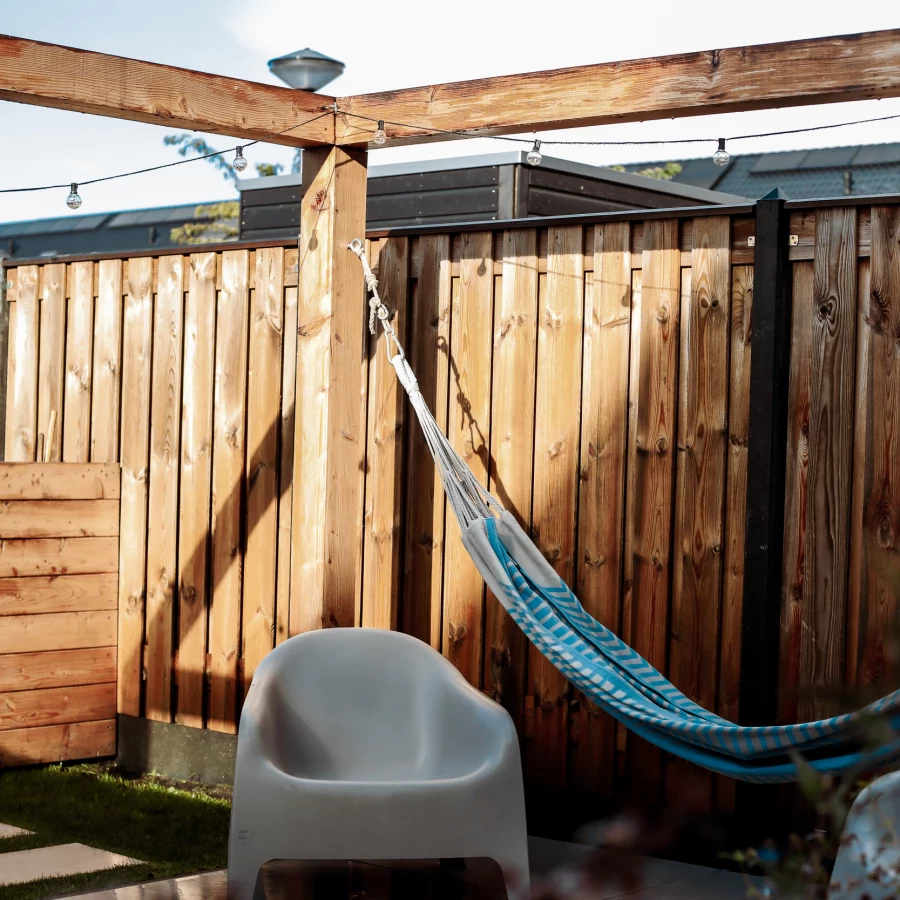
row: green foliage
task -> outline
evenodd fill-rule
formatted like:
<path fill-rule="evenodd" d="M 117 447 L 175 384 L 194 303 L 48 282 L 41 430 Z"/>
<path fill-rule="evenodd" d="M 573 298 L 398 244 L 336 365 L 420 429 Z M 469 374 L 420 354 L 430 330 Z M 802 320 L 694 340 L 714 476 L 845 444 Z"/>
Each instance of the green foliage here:
<path fill-rule="evenodd" d="M 220 203 L 196 206 L 195 215 L 200 221 L 189 222 L 171 229 L 170 235 L 173 242 L 185 245 L 195 245 L 218 242 L 239 236 L 239 228 L 236 223 L 240 209 L 238 201 L 224 201 Z"/>
<path fill-rule="evenodd" d="M 278 175 L 282 172 L 284 167 L 282 164 L 262 163 L 257 163 L 255 166 L 257 173 L 259 177 L 266 177 Z"/>
<path fill-rule="evenodd" d="M 676 162 L 668 162 L 661 166 L 656 166 L 630 173 L 666 181 L 671 181 L 684 170 L 682 165 Z M 615 171 L 626 172 L 625 167 L 621 165 L 607 167 Z"/>
<path fill-rule="evenodd" d="M 213 155 L 218 152 L 200 137 L 194 137 L 188 133 L 183 133 L 179 135 L 167 135 L 164 139 L 164 145 L 176 147 L 180 156 L 187 158 L 190 154 L 198 156 L 207 156 L 209 162 L 223 173 L 223 177 L 237 184 L 238 178 L 230 162 L 223 155 Z"/>

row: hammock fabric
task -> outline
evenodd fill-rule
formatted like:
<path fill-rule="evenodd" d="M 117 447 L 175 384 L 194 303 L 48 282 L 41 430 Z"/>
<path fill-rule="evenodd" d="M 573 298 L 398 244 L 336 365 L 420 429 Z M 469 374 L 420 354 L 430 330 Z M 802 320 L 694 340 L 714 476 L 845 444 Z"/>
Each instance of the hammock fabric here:
<path fill-rule="evenodd" d="M 388 340 L 388 356 L 413 406 L 444 486 L 448 501 L 460 523 L 463 543 L 488 586 L 532 644 L 583 694 L 636 734 L 664 750 L 713 771 L 748 782 L 775 783 L 797 780 L 797 754 L 820 773 L 873 769 L 900 758 L 900 691 L 894 692 L 859 711 L 811 723 L 765 727 L 737 726 L 694 703 L 622 640 L 589 615 L 514 519 L 480 484 L 440 430 L 421 393 L 391 324 L 388 311 L 378 296 L 377 281 L 368 264 L 362 242 L 356 239 L 348 246 L 360 258 L 371 295 L 370 331 L 379 319 Z M 865 748 L 865 726 L 877 718 L 889 721 L 891 738 L 874 750 Z M 390 343 L 397 349 L 392 357 Z"/>

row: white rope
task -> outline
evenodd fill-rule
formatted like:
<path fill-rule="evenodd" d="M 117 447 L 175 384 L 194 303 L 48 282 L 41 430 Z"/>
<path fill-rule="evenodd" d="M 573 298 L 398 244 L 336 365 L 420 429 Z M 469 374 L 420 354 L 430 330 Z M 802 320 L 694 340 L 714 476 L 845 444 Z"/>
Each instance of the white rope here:
<path fill-rule="evenodd" d="M 466 527 L 477 519 L 498 516 L 504 509 L 476 478 L 440 429 L 425 401 L 415 377 L 406 359 L 403 348 L 390 321 L 390 313 L 378 294 L 378 280 L 370 268 L 362 240 L 354 239 L 348 246 L 361 262 L 367 287 L 372 296 L 369 301 L 369 330 L 374 335 L 377 329 L 376 322 L 380 322 L 388 342 L 386 346 L 388 358 L 416 413 L 427 444 L 443 483 L 448 500 L 462 528 Z M 391 355 L 390 341 L 397 351 Z"/>

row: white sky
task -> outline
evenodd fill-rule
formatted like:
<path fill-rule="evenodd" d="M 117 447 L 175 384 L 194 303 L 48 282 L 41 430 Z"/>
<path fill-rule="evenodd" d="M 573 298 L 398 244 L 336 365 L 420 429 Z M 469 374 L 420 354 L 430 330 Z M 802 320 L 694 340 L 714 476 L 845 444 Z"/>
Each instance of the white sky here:
<path fill-rule="evenodd" d="M 0 0 L 0 32 L 259 81 L 278 83 L 266 68 L 267 59 L 308 46 L 346 62 L 346 74 L 323 90 L 338 95 L 695 50 L 900 27 L 899 0 L 856 0 L 852 3 L 799 0 L 706 0 L 641 0 L 637 3 L 577 0 L 450 0 L 407 0 L 306 2 L 299 0 L 33 0 Z M 178 158 L 161 141 L 170 129 L 0 101 L 0 188 L 79 181 Z M 775 130 L 900 113 L 900 99 L 601 127 L 556 133 L 562 139 L 647 140 Z M 208 163 L 198 162 L 171 170 L 83 188 L 83 213 L 224 199 L 237 193 Z M 900 120 L 831 131 L 751 141 L 728 147 L 734 153 L 900 140 Z M 703 155 L 706 146 L 636 147 L 632 148 L 546 148 L 549 154 L 600 164 Z M 486 139 L 373 151 L 370 164 L 510 150 L 510 144 Z M 66 190 L 0 196 L 0 222 L 64 215 Z M 290 148 L 257 146 L 247 152 L 248 159 L 290 163 Z M 212 146 L 230 146 L 236 140 L 210 135 Z"/>

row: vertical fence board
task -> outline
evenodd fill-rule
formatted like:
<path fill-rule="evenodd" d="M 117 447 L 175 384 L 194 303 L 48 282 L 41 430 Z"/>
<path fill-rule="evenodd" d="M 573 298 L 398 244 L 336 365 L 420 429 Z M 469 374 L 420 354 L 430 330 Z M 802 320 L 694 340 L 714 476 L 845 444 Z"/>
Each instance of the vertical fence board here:
<path fill-rule="evenodd" d="M 868 436 L 862 509 L 858 630 L 861 646 L 857 678 L 862 685 L 894 686 L 897 676 L 895 650 L 889 644 L 897 639 L 896 619 L 900 592 L 900 556 L 897 551 L 900 531 L 900 207 L 875 207 L 872 211 L 872 248 L 869 290 L 860 299 L 865 311 L 865 327 L 869 331 L 866 357 L 859 363 L 868 369 L 870 412 L 864 434 Z"/>
<path fill-rule="evenodd" d="M 719 638 L 728 397 L 729 314 L 731 289 L 730 222 L 726 216 L 693 219 L 693 244 L 689 294 L 683 291 L 680 378 L 681 392 L 678 428 L 676 475 L 676 507 L 670 661 L 670 678 L 675 685 L 705 709 L 715 710 L 718 684 Z M 703 810 L 710 807 L 712 783 L 709 773 L 678 760 L 669 768 L 668 793 Z"/>
<path fill-rule="evenodd" d="M 493 285 L 492 233 L 465 233 L 461 237 L 460 275 L 452 306 L 451 322 L 450 391 L 448 431 L 452 445 L 483 484 L 487 484 L 490 431 L 490 395 L 492 303 Z M 444 571 L 444 595 L 443 652 L 475 687 L 480 686 L 482 669 L 484 586 L 482 579 L 462 544 L 459 526 L 448 506 L 446 517 L 446 537 Z"/>
<path fill-rule="evenodd" d="M 278 441 L 281 425 L 280 408 L 284 291 L 284 252 L 282 248 L 259 249 L 256 254 L 256 285 L 250 300 L 249 369 L 247 391 L 247 466 L 246 559 L 244 573 L 242 656 L 244 663 L 244 693 L 249 688 L 256 666 L 274 645 L 278 523 L 277 519 L 278 459 Z"/>
<path fill-rule="evenodd" d="M 153 317 L 152 260 L 147 257 L 129 260 L 124 309 L 123 336 L 122 405 L 127 414 L 122 421 L 121 448 L 122 471 L 120 521 L 118 647 L 118 712 L 134 716 L 141 714 L 142 656 L 145 602 L 147 511 Z"/>
<path fill-rule="evenodd" d="M 4 421 L 5 425 L 4 434 L 4 460 L 12 460 L 13 456 L 14 434 L 13 418 L 17 413 L 15 404 L 11 402 L 10 395 L 8 388 L 15 383 L 16 357 L 14 340 L 10 337 L 15 335 L 16 304 L 13 299 L 8 299 L 9 307 L 8 336 L 11 338 L 8 343 L 8 357 L 6 362 L 7 370 L 7 395 Z M 9 283 L 15 285 L 17 281 L 17 270 L 12 273 L 16 278 L 10 278 Z M 7 297 L 14 297 L 15 290 L 12 286 L 8 291 Z"/>
<path fill-rule="evenodd" d="M 534 474 L 532 514 L 532 533 L 537 545 L 564 582 L 575 587 L 575 539 L 580 429 L 581 362 L 583 335 L 584 291 L 583 232 L 581 226 L 548 229 L 547 279 L 539 298 L 538 345 L 535 403 Z M 533 734 L 526 751 L 526 768 L 533 783 L 561 787 L 565 785 L 567 744 L 567 684 L 563 676 L 535 649 L 530 647 L 528 661 L 529 692 L 534 698 Z"/>
<path fill-rule="evenodd" d="M 40 317 L 39 266 L 24 266 L 19 268 L 15 319 L 10 326 L 11 342 L 10 353 L 15 362 L 8 384 L 7 403 L 11 404 L 13 414 L 7 418 L 7 447 L 5 460 L 11 462 L 35 461 L 37 444 L 38 359 L 35 351 L 38 346 Z"/>
<path fill-rule="evenodd" d="M 635 415 L 633 494 L 634 502 L 630 519 L 632 566 L 630 641 L 635 650 L 660 670 L 665 670 L 668 638 L 671 565 L 670 558 L 672 523 L 675 427 L 678 363 L 679 299 L 681 280 L 678 221 L 672 219 L 644 222 L 639 344 L 632 351 L 638 355 L 632 370 L 637 379 L 630 388 Z M 639 739 L 630 740 L 632 778 L 639 793 L 649 799 L 657 799 L 661 784 L 661 752 Z"/>
<path fill-rule="evenodd" d="M 502 232 L 503 261 L 501 283 L 494 300 L 493 355 L 491 420 L 490 489 L 527 532 L 531 523 L 534 433 L 534 399 L 537 344 L 538 284 L 537 231 L 529 229 Z M 483 682 L 486 690 L 509 711 L 522 735 L 527 651 L 527 640 L 492 593 L 487 591 Z"/>
<path fill-rule="evenodd" d="M 275 642 L 280 643 L 289 636 L 291 583 L 291 548 L 295 415 L 294 411 L 297 343 L 297 289 L 293 287 L 284 289 L 284 315 L 282 349 L 283 350 L 280 423 L 281 430 L 278 489 L 277 574 L 275 620 Z"/>
<path fill-rule="evenodd" d="M 241 527 L 244 505 L 245 403 L 248 349 L 249 295 L 249 253 L 245 249 L 222 253 L 222 290 L 219 295 L 217 317 L 213 451 L 212 590 L 209 631 L 210 674 L 208 723 L 211 729 L 231 733 L 236 730 L 238 663 L 240 645 L 242 560 Z"/>
<path fill-rule="evenodd" d="M 800 682 L 801 632 L 803 625 L 803 598 L 805 591 L 806 575 L 809 455 L 810 383 L 814 278 L 813 263 L 799 262 L 793 265 L 793 310 L 791 344 L 791 371 L 788 406 L 790 413 L 788 425 L 784 549 L 784 566 L 780 662 L 779 667 L 780 677 L 779 722 L 793 722 L 797 720 Z"/>
<path fill-rule="evenodd" d="M 190 256 L 188 291 L 185 300 L 180 469 L 178 557 L 178 647 L 176 669 L 177 698 L 176 723 L 193 727 L 203 727 L 203 704 L 206 668 L 209 540 L 210 519 L 212 435 L 212 411 L 214 367 L 216 294 L 216 254 L 197 253 Z"/>
<path fill-rule="evenodd" d="M 77 262 L 69 267 L 72 286 L 69 295 L 66 352 L 66 382 L 63 425 L 63 462 L 88 462 L 90 449 L 92 362 L 93 322 L 93 262 Z"/>
<path fill-rule="evenodd" d="M 615 223 L 595 227 L 593 246 L 593 279 L 585 294 L 581 442 L 580 452 L 577 571 L 578 596 L 587 611 L 613 631 L 619 632 L 623 569 L 623 540 L 627 433 L 628 427 L 628 384 L 632 270 L 629 223 Z M 573 744 L 570 759 L 569 785 L 580 790 L 611 794 L 615 769 L 616 723 L 585 697 L 577 693 L 572 709 Z"/>
<path fill-rule="evenodd" d="M 50 462 L 60 462 L 62 455 L 61 435 L 63 420 L 63 397 L 65 382 L 66 312 L 66 268 L 64 264 L 51 264 L 43 267 L 43 293 L 41 307 L 37 431 L 44 434 L 45 457 Z M 50 431 L 51 416 L 54 430 Z"/>
<path fill-rule="evenodd" d="M 388 360 L 386 349 L 392 355 L 397 351 L 391 342 L 388 346 L 379 324 L 376 335 L 370 339 L 367 446 L 365 496 L 362 605 L 361 620 L 364 627 L 396 629 L 398 620 L 401 532 L 403 431 L 405 399 L 395 371 Z M 392 315 L 391 323 L 401 343 L 405 345 L 408 320 L 407 303 L 409 288 L 409 238 L 393 238 L 387 240 L 379 255 L 379 275 L 380 295 Z"/>
<path fill-rule="evenodd" d="M 146 714 L 148 718 L 166 722 L 172 719 L 172 680 L 177 548 L 178 544 L 178 495 L 184 302 L 184 257 L 167 255 L 159 260 L 154 330 L 150 440 L 149 510 L 147 544 L 147 614 L 146 627 L 147 661 Z"/>
<path fill-rule="evenodd" d="M 406 497 L 403 596 L 401 611 L 403 630 L 430 644 L 436 650 L 441 650 L 441 633 L 445 498 L 441 484 L 421 429 L 414 422 L 408 430 L 407 466 L 405 480 Z M 446 234 L 421 237 L 419 244 L 421 258 L 419 276 L 414 285 L 411 299 L 408 356 L 424 399 L 432 411 L 439 426 L 446 435 L 448 407 L 451 295 L 451 271 L 450 238 Z"/>
<path fill-rule="evenodd" d="M 90 457 L 92 462 L 116 462 L 119 458 L 119 441 L 120 381 L 123 293 L 123 260 L 101 260 L 98 264 L 98 287 L 93 346 L 93 367 L 91 413 L 91 442 Z"/>
<path fill-rule="evenodd" d="M 724 546 L 717 713 L 730 721 L 738 722 L 738 707 L 743 599 L 748 437 L 749 427 L 752 301 L 753 295 L 753 266 L 736 266 L 732 268 L 728 419 L 728 443 L 725 479 Z M 716 802 L 719 809 L 731 811 L 734 806 L 734 782 L 728 779 L 716 779 Z"/>
<path fill-rule="evenodd" d="M 810 453 L 808 511 L 807 577 L 801 638 L 801 686 L 834 691 L 843 685 L 846 594 L 848 584 L 849 526 L 853 425 L 857 295 L 857 217 L 855 207 L 817 211 L 814 274 L 814 302 L 810 388 Z M 799 712 L 804 719 L 820 719 L 837 711 L 833 697 L 806 696 L 801 701 Z"/>

